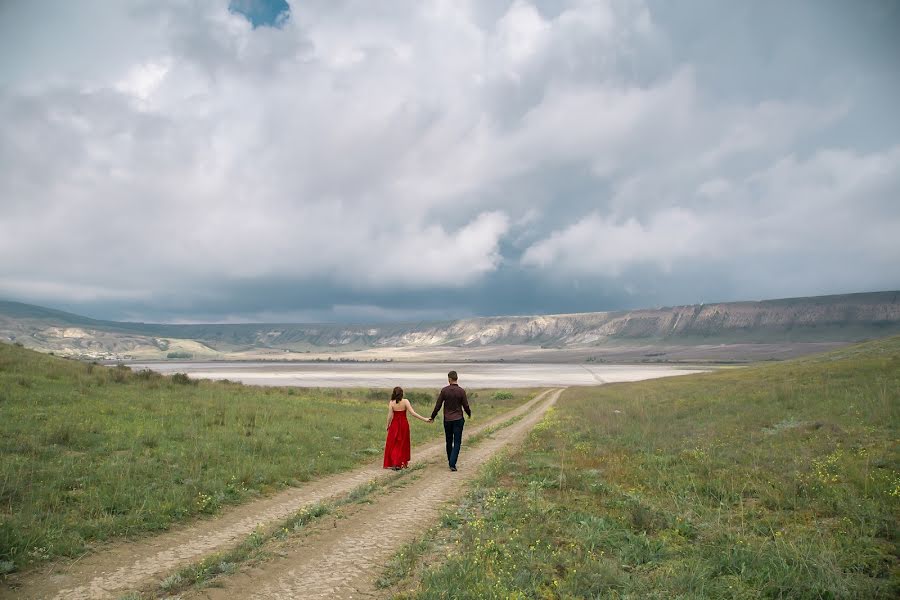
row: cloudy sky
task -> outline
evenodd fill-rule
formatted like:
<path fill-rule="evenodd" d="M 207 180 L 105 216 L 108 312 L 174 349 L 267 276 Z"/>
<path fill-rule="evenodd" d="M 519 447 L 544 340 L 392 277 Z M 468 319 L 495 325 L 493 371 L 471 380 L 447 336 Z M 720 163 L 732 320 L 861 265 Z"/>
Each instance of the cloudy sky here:
<path fill-rule="evenodd" d="M 103 318 L 169 321 L 361 321 L 416 320 L 474 315 L 552 313 L 894 289 L 900 286 L 900 4 L 894 0 L 721 1 L 717 0 L 291 0 L 53 0 L 38 2 L 0 1 L 0 298 L 37 303 Z"/>

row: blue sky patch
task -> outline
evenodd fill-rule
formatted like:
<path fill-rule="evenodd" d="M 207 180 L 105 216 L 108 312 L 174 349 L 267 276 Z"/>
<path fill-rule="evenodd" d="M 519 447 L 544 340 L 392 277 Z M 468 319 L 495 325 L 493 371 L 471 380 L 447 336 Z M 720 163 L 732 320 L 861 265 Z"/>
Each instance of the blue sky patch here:
<path fill-rule="evenodd" d="M 229 8 L 232 12 L 240 14 L 246 17 L 255 28 L 263 26 L 278 27 L 290 16 L 290 8 L 286 0 L 231 0 Z"/>

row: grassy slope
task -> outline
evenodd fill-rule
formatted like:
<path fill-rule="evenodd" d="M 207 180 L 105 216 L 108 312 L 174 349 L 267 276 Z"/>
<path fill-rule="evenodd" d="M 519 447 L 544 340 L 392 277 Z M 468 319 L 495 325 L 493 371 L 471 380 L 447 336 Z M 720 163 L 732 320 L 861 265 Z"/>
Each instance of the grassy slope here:
<path fill-rule="evenodd" d="M 567 390 L 557 409 L 535 430 L 521 451 L 493 465 L 458 513 L 445 516 L 443 532 L 431 540 L 432 548 L 450 548 L 450 558 L 420 569 L 420 580 L 403 583 L 401 597 L 440 598 L 450 588 L 456 598 L 625 598 L 892 598 L 900 596 L 900 449 L 898 445 L 900 398 L 900 338 L 895 337 L 791 362 L 688 377 Z M 392 569 L 416 571 L 409 554 L 429 554 L 421 541 L 396 558 Z"/>
<path fill-rule="evenodd" d="M 74 556 L 84 551 L 89 542 L 167 528 L 171 524 L 284 486 L 346 469 L 377 458 L 383 450 L 386 390 L 334 390 L 254 387 L 204 381 L 181 384 L 158 375 L 69 361 L 0 343 L 0 574 L 58 556 Z M 533 394 L 516 390 L 509 399 L 496 400 L 487 392 L 474 395 L 473 408 L 479 422 L 514 406 Z M 442 435 L 442 428 L 412 420 L 413 445 Z M 407 394 L 421 413 L 429 414 L 434 393 L 414 391 Z"/>

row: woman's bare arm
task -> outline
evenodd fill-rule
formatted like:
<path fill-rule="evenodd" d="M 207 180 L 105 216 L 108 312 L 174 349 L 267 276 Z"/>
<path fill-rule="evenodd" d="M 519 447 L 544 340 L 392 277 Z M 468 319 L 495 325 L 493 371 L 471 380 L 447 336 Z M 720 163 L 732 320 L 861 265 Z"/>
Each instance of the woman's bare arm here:
<path fill-rule="evenodd" d="M 389 430 L 391 423 L 393 419 L 393 410 L 389 402 L 388 409 L 388 414 L 387 421 L 386 430 Z"/>
<path fill-rule="evenodd" d="M 420 415 L 416 413 L 408 399 L 404 399 L 404 403 L 405 403 L 408 411 L 415 417 L 425 422 L 429 422 L 429 419 Z"/>

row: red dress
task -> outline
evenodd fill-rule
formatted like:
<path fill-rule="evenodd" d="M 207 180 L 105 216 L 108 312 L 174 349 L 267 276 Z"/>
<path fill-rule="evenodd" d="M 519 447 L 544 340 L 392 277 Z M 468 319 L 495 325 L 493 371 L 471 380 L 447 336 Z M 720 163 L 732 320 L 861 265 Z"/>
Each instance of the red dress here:
<path fill-rule="evenodd" d="M 387 432 L 383 466 L 385 468 L 407 468 L 411 457 L 409 421 L 407 419 L 406 410 L 401 411 L 394 411 L 392 420 Z"/>

